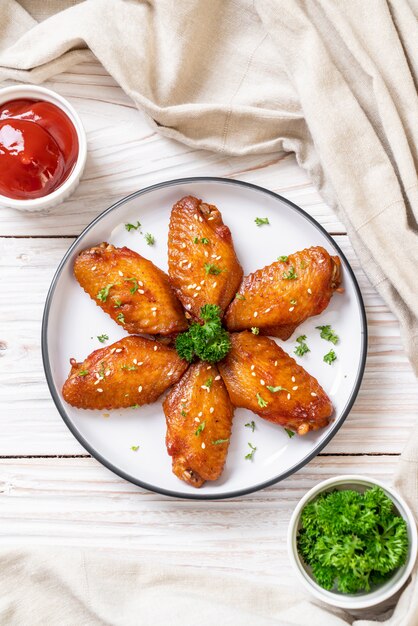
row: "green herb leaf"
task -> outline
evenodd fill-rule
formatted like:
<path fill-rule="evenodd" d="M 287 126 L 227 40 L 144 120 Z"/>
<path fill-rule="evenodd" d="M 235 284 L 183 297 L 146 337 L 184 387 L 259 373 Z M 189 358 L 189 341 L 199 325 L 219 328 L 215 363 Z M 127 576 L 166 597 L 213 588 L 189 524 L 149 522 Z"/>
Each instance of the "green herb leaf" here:
<path fill-rule="evenodd" d="M 123 370 L 132 371 L 134 371 L 138 369 L 138 367 L 134 365 L 125 365 L 127 364 L 121 366 L 122 371 Z"/>
<path fill-rule="evenodd" d="M 291 299 L 290 302 L 292 305 L 296 305 L 297 304 L 297 300 L 295 299 Z"/>
<path fill-rule="evenodd" d="M 282 391 L 285 391 L 289 393 L 289 390 L 281 386 L 268 386 L 266 387 L 270 392 L 275 393 Z"/>
<path fill-rule="evenodd" d="M 97 293 L 97 299 L 103 302 L 106 302 L 109 294 L 110 289 L 115 285 L 113 284 L 108 284 Z"/>
<path fill-rule="evenodd" d="M 204 266 L 205 271 L 207 275 L 219 275 L 223 270 L 214 264 L 212 263 L 205 263 Z"/>
<path fill-rule="evenodd" d="M 117 316 L 117 320 L 121 322 L 123 324 L 125 324 L 125 318 L 123 313 L 119 313 Z"/>
<path fill-rule="evenodd" d="M 256 426 L 254 421 L 252 421 L 250 422 L 245 424 L 245 427 L 251 428 L 252 432 L 256 431 L 255 430 L 255 426 Z"/>
<path fill-rule="evenodd" d="M 117 298 L 113 301 L 115 302 L 114 307 L 115 308 L 120 308 L 122 304 L 122 302 L 118 299 Z"/>
<path fill-rule="evenodd" d="M 135 404 L 131 406 L 131 408 L 136 409 L 140 407 L 140 406 L 139 404 Z M 124 394 L 127 396 L 130 394 Z"/>
<path fill-rule="evenodd" d="M 212 442 L 213 445 L 218 445 L 229 442 L 229 438 L 225 439 L 220 439 L 213 441 Z"/>
<path fill-rule="evenodd" d="M 146 233 L 145 236 L 144 235 L 147 245 L 151 246 L 154 245 L 155 241 L 155 237 L 151 234 L 150 233 Z"/>
<path fill-rule="evenodd" d="M 99 342 L 103 343 L 110 338 L 109 337 L 107 334 L 103 334 L 99 336 L 97 336 L 97 338 L 99 341 Z"/>
<path fill-rule="evenodd" d="M 134 283 L 133 284 L 133 285 L 130 289 L 130 293 L 133 294 L 135 294 L 138 289 L 138 283 L 137 279 L 133 278 L 126 278 L 125 281 Z"/>
<path fill-rule="evenodd" d="M 196 244 L 200 243 L 199 242 L 199 238 L 197 237 L 196 237 L 193 239 L 193 243 Z"/>
<path fill-rule="evenodd" d="M 209 377 L 204 384 L 204 388 L 205 387 L 210 390 L 213 382 L 213 378 L 211 377 Z"/>
<path fill-rule="evenodd" d="M 257 393 L 256 397 L 257 397 L 258 404 L 261 408 L 265 408 L 268 404 L 269 403 L 265 401 L 260 394 L 261 393 Z"/>
<path fill-rule="evenodd" d="M 259 331 L 260 332 L 258 327 L 251 327 L 251 330 L 252 334 L 257 335 L 259 335 Z"/>
<path fill-rule="evenodd" d="M 136 225 L 129 223 L 125 224 L 125 229 L 129 232 L 132 230 L 136 230 L 140 229 L 141 225 L 139 221 L 137 221 Z"/>
<path fill-rule="evenodd" d="M 288 262 L 288 256 L 284 255 L 283 256 L 279 256 L 278 259 L 280 261 L 284 262 Z"/>
<path fill-rule="evenodd" d="M 204 237 L 202 238 L 201 239 L 201 243 L 205 245 L 208 245 L 210 243 L 209 239 L 208 239 Z"/>
<path fill-rule="evenodd" d="M 250 451 L 246 456 L 245 454 L 245 459 L 248 460 L 253 460 L 254 454 L 257 449 L 257 447 L 255 447 L 249 442 L 248 441 L 248 445 L 251 449 L 251 453 Z"/>
<path fill-rule="evenodd" d="M 291 266 L 288 272 L 284 272 L 282 276 L 283 279 L 288 280 L 294 280 L 298 278 L 297 273 L 296 275 L 294 266 Z"/>
<path fill-rule="evenodd" d="M 263 225 L 270 225 L 269 220 L 268 218 L 264 218 L 256 217 L 255 220 L 255 222 L 259 227 Z"/>
<path fill-rule="evenodd" d="M 80 370 L 78 374 L 79 377 L 83 377 L 89 374 L 89 370 Z"/>
<path fill-rule="evenodd" d="M 201 422 L 195 432 L 195 436 L 200 436 L 200 435 L 203 431 L 204 430 L 206 425 L 206 421 L 202 421 L 204 422 Z"/>
<path fill-rule="evenodd" d="M 133 445 L 132 447 L 131 445 L 131 450 L 136 452 L 139 448 L 139 445 Z"/>
<path fill-rule="evenodd" d="M 188 416 L 187 415 L 186 411 L 183 409 L 181 411 L 181 415 L 184 417 Z"/>
<path fill-rule="evenodd" d="M 330 366 L 337 358 L 337 357 L 333 349 L 331 349 L 323 358 L 324 362 L 328 363 Z"/>
<path fill-rule="evenodd" d="M 242 295 L 238 293 L 237 292 L 235 296 L 236 298 L 236 299 L 244 301 L 246 300 L 245 296 Z"/>
<path fill-rule="evenodd" d="M 299 336 L 296 340 L 299 344 L 294 351 L 296 355 L 301 357 L 308 352 L 310 352 L 309 348 L 305 342 L 306 338 L 307 338 L 306 335 L 301 335 L 303 336 Z"/>
<path fill-rule="evenodd" d="M 200 317 L 205 324 L 193 323 L 187 331 L 178 335 L 175 344 L 176 349 L 180 357 L 190 363 L 196 356 L 202 360 L 210 363 L 214 363 L 224 358 L 229 351 L 231 346 L 231 342 L 228 332 L 222 327 L 221 316 L 221 309 L 216 305 L 208 305 L 201 307 Z"/>
<path fill-rule="evenodd" d="M 334 345 L 338 343 L 339 339 L 338 335 L 333 331 L 330 325 L 326 325 L 322 326 L 317 326 L 316 328 L 321 331 L 320 333 L 320 337 L 324 339 L 333 343 Z"/>
<path fill-rule="evenodd" d="M 293 431 L 289 429 L 285 428 L 284 429 L 288 435 L 290 439 L 291 438 L 297 434 Z"/>

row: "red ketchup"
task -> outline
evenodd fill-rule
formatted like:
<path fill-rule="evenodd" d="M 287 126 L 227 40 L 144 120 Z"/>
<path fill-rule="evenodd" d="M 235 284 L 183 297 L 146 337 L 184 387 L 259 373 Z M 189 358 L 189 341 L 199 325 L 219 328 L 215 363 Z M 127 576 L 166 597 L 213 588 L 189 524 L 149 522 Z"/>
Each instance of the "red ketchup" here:
<path fill-rule="evenodd" d="M 16 99 L 0 105 L 0 194 L 11 198 L 23 200 L 44 197 L 59 187 L 70 175 L 75 165 L 78 154 L 78 139 L 76 130 L 70 118 L 58 107 L 50 102 L 27 99 Z"/>

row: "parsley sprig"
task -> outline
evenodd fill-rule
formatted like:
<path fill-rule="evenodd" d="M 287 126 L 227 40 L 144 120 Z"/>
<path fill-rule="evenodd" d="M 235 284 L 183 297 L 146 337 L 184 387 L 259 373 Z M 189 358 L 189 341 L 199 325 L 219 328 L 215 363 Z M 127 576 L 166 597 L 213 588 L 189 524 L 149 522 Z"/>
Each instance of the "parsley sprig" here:
<path fill-rule="evenodd" d="M 317 326 L 316 329 L 320 330 L 320 337 L 326 340 L 331 342 L 335 345 L 339 342 L 339 338 L 338 336 L 331 327 L 331 325 L 324 325 L 322 326 Z"/>
<path fill-rule="evenodd" d="M 330 365 L 337 359 L 337 357 L 334 350 L 332 349 L 323 357 L 323 361 Z"/>
<path fill-rule="evenodd" d="M 295 348 L 294 352 L 296 355 L 301 357 L 308 352 L 310 352 L 310 348 L 307 345 L 305 341 L 308 337 L 305 335 L 300 335 L 296 340 L 299 345 Z"/>

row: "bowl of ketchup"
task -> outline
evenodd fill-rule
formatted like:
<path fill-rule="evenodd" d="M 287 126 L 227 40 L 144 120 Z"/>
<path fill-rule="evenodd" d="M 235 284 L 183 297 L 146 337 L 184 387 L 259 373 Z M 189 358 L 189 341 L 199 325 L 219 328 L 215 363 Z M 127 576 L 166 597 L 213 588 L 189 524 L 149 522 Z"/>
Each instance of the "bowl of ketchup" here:
<path fill-rule="evenodd" d="M 0 89 L 0 205 L 27 210 L 43 210 L 60 203 L 72 193 L 77 185 L 84 169 L 87 151 L 85 132 L 78 114 L 64 98 L 45 87 L 20 85 Z"/>

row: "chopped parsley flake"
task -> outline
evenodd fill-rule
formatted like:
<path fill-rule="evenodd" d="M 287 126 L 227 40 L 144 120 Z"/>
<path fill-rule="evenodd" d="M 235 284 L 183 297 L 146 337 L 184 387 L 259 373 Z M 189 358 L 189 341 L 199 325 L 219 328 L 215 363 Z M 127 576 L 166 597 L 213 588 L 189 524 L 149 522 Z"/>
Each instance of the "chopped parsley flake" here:
<path fill-rule="evenodd" d="M 181 415 L 184 417 L 188 416 L 187 415 L 186 411 L 183 409 L 181 411 Z"/>
<path fill-rule="evenodd" d="M 128 282 L 132 282 L 132 287 L 130 288 L 130 292 L 131 294 L 135 294 L 138 289 L 138 283 L 137 279 L 133 278 L 126 278 L 125 280 Z"/>
<path fill-rule="evenodd" d="M 268 404 L 269 403 L 265 401 L 260 394 L 261 393 L 257 393 L 256 397 L 257 397 L 258 404 L 261 408 L 265 408 Z"/>
<path fill-rule="evenodd" d="M 203 422 L 201 422 L 195 432 L 195 436 L 200 436 L 200 435 L 203 431 L 205 429 L 206 423 L 204 420 Z"/>
<path fill-rule="evenodd" d="M 151 246 L 154 245 L 155 241 L 155 237 L 151 234 L 150 233 L 146 233 L 145 236 L 144 236 L 147 243 L 147 245 Z"/>
<path fill-rule="evenodd" d="M 131 450 L 136 452 L 139 448 L 139 445 L 133 445 L 132 447 L 131 445 Z"/>
<path fill-rule="evenodd" d="M 301 335 L 303 336 L 299 336 L 296 340 L 299 344 L 294 351 L 296 355 L 301 357 L 308 352 L 310 352 L 309 348 L 305 342 L 306 338 L 307 338 L 306 335 Z"/>
<path fill-rule="evenodd" d="M 260 332 L 258 327 L 252 327 L 251 330 L 252 334 L 256 335 L 260 334 L 258 333 Z"/>
<path fill-rule="evenodd" d="M 211 377 L 209 377 L 206 381 L 204 385 L 204 386 L 210 390 L 213 382 L 213 378 Z"/>
<path fill-rule="evenodd" d="M 272 393 L 276 393 L 281 391 L 285 391 L 289 393 L 289 390 L 281 386 L 267 386 L 267 389 Z"/>
<path fill-rule="evenodd" d="M 317 326 L 316 328 L 321 331 L 320 333 L 320 337 L 326 340 L 331 342 L 335 345 L 339 342 L 339 338 L 336 334 L 332 329 L 330 325 L 326 325 L 322 326 Z"/>
<path fill-rule="evenodd" d="M 297 304 L 297 300 L 295 299 L 291 299 L 290 302 L 292 305 L 296 305 Z"/>
<path fill-rule="evenodd" d="M 229 438 L 225 439 L 220 439 L 213 441 L 212 442 L 213 445 L 218 445 L 229 442 Z"/>
<path fill-rule="evenodd" d="M 83 377 L 87 375 L 88 375 L 89 371 L 90 370 L 80 370 L 78 374 L 78 376 Z"/>
<path fill-rule="evenodd" d="M 139 404 L 135 404 L 130 407 L 134 409 L 141 407 L 140 406 Z M 130 394 L 124 394 L 127 396 Z"/>
<path fill-rule="evenodd" d="M 141 225 L 139 221 L 137 221 L 136 225 L 129 223 L 125 224 L 125 229 L 129 232 L 132 230 L 136 230 L 140 229 Z"/>
<path fill-rule="evenodd" d="M 282 276 L 283 279 L 288 280 L 294 280 L 298 278 L 297 273 L 296 275 L 294 266 L 291 266 L 288 272 L 284 272 Z"/>
<path fill-rule="evenodd" d="M 280 261 L 284 262 L 288 262 L 288 256 L 284 255 L 283 256 L 279 256 L 278 259 Z"/>
<path fill-rule="evenodd" d="M 252 432 L 256 431 L 255 430 L 255 422 L 253 421 L 250 422 L 245 424 L 245 427 L 251 428 Z"/>
<path fill-rule="evenodd" d="M 201 243 L 207 245 L 211 242 L 208 241 L 210 240 L 204 237 L 202 238 L 201 239 Z"/>
<path fill-rule="evenodd" d="M 289 437 L 289 438 L 293 438 L 291 437 L 295 436 L 295 432 L 289 429 L 285 428 L 284 429 Z"/>
<path fill-rule="evenodd" d="M 323 358 L 324 362 L 328 363 L 330 366 L 337 358 L 337 357 L 333 349 L 331 349 Z"/>
<path fill-rule="evenodd" d="M 205 271 L 207 275 L 211 274 L 214 275 L 219 275 L 223 270 L 214 264 L 212 263 L 205 263 L 204 266 Z"/>
<path fill-rule="evenodd" d="M 106 302 L 107 298 L 109 294 L 110 289 L 115 285 L 113 284 L 108 284 L 97 293 L 97 299 L 98 299 L 103 302 Z"/>
<path fill-rule="evenodd" d="M 246 300 L 245 296 L 242 295 L 238 293 L 236 293 L 236 299 L 244 301 Z"/>
<path fill-rule="evenodd" d="M 103 343 L 110 338 L 109 337 L 107 334 L 103 334 L 99 336 L 97 336 L 97 338 L 99 341 L 99 342 Z"/>
<path fill-rule="evenodd" d="M 115 302 L 114 307 L 115 308 L 120 308 L 122 304 L 122 303 L 119 298 L 118 300 L 117 298 L 113 301 Z"/>
<path fill-rule="evenodd" d="M 270 225 L 269 220 L 268 218 L 264 218 L 256 217 L 255 220 L 256 225 L 260 227 L 260 226 L 265 225 Z"/>
<path fill-rule="evenodd" d="M 122 370 L 133 371 L 137 370 L 138 368 L 137 366 L 133 365 L 122 365 L 121 368 Z"/>
<path fill-rule="evenodd" d="M 125 318 L 123 313 L 119 313 L 117 316 L 117 320 L 123 324 L 125 324 Z"/>
<path fill-rule="evenodd" d="M 250 451 L 246 456 L 245 454 L 245 459 L 248 460 L 253 460 L 254 454 L 257 449 L 258 448 L 254 446 L 249 442 L 248 441 L 248 445 L 251 449 L 251 453 Z"/>
<path fill-rule="evenodd" d="M 200 238 L 196 237 L 193 239 L 193 243 L 195 244 L 199 243 L 199 239 Z"/>

